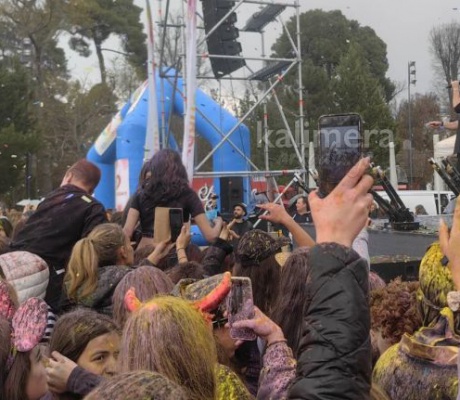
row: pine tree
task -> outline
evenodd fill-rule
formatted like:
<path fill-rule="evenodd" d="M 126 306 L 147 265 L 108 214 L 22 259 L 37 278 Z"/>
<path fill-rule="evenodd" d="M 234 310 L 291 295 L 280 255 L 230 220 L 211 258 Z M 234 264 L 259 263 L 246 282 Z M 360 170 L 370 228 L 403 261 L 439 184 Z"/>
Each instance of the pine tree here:
<path fill-rule="evenodd" d="M 135 67 L 142 77 L 146 74 L 145 62 L 147 58 L 146 37 L 143 31 L 143 26 L 140 20 L 141 8 L 135 5 L 132 0 L 69 0 L 67 7 L 67 29 L 72 36 L 69 43 L 72 49 L 82 56 L 87 57 L 91 56 L 90 43 L 94 44 L 99 64 L 102 83 L 106 83 L 107 74 L 102 44 L 113 34 L 121 39 L 123 51 L 126 53 L 128 61 Z"/>
<path fill-rule="evenodd" d="M 385 100 L 383 89 L 378 79 L 371 74 L 369 65 L 359 44 L 351 42 L 347 53 L 341 59 L 332 82 L 333 94 L 335 112 L 339 113 L 356 112 L 360 114 L 364 121 L 364 150 L 370 154 L 375 162 L 383 166 L 388 165 L 389 154 L 388 149 L 389 142 L 396 140 L 393 136 L 395 125 L 390 109 Z"/>

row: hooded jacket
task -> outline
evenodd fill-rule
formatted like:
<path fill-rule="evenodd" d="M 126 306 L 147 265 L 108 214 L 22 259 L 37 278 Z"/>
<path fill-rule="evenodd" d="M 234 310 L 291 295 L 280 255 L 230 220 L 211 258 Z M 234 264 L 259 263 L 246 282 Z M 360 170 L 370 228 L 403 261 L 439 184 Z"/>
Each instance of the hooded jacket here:
<path fill-rule="evenodd" d="M 329 399 L 352 400 L 365 400 L 370 398 L 371 376 L 370 316 L 368 295 L 369 289 L 367 264 L 354 250 L 335 244 L 330 243 L 315 246 L 310 250 L 309 259 L 311 270 L 309 277 L 308 305 L 305 312 L 302 336 L 299 349 L 297 375 L 289 392 L 289 399 L 325 400 Z"/>
<path fill-rule="evenodd" d="M 63 296 L 61 300 L 61 310 L 66 312 L 77 306 L 81 306 L 93 309 L 97 312 L 112 317 L 112 312 L 113 308 L 112 299 L 113 294 L 118 284 L 126 274 L 133 270 L 133 268 L 125 266 L 116 265 L 114 266 L 106 266 L 98 268 L 98 278 L 96 287 L 93 293 L 87 297 L 81 298 L 76 302 L 68 299 L 67 294 L 63 292 Z"/>

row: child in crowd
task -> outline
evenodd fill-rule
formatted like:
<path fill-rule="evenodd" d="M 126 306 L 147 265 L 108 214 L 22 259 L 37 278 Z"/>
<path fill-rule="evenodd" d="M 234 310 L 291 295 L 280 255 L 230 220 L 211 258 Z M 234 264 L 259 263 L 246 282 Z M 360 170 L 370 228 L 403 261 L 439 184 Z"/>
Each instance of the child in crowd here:
<path fill-rule="evenodd" d="M 50 392 L 45 400 L 72 400 L 81 399 L 88 393 L 100 382 L 99 378 L 94 376 L 110 377 L 115 375 L 120 343 L 120 331 L 117 325 L 108 317 L 87 309 L 78 309 L 60 317 L 56 325 L 50 341 L 50 350 L 51 356 L 47 364 L 48 379 Z M 59 379 L 63 379 L 66 383 L 64 387 Z M 63 373 L 65 377 L 58 377 L 59 373 Z"/>
<path fill-rule="evenodd" d="M 1 342 L 0 357 L 2 359 L 0 380 L 1 398 L 12 400 L 38 400 L 45 395 L 48 389 L 45 368 L 43 361 L 45 349 L 42 343 L 47 342 L 48 306 L 42 299 L 30 298 L 20 305 L 16 312 L 14 302 L 9 296 L 9 292 L 2 283 L 0 289 L 0 296 L 2 300 L 0 312 L 0 344 Z"/>

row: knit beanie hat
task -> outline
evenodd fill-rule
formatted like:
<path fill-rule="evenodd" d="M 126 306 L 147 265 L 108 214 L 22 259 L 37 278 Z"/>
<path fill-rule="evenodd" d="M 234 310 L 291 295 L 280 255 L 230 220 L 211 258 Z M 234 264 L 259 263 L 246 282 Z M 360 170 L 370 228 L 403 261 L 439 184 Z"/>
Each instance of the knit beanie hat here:
<path fill-rule="evenodd" d="M 291 242 L 288 238 L 283 236 L 275 239 L 268 233 L 261 230 L 254 229 L 244 234 L 238 244 L 237 254 L 239 261 L 243 267 L 246 266 L 255 265 L 271 256 L 276 254 L 281 251 L 282 248 Z"/>
<path fill-rule="evenodd" d="M 85 400 L 177 400 L 187 400 L 187 396 L 181 387 L 167 378 L 157 373 L 146 371 L 130 371 L 132 372 L 122 373 L 104 381 L 94 390 L 90 394 L 85 397 Z"/>

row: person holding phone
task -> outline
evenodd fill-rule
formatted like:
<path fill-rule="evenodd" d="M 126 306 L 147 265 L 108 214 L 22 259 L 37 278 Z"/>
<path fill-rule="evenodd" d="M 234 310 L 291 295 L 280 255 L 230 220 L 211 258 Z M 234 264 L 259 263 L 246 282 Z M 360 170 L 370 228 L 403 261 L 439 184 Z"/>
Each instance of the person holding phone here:
<path fill-rule="evenodd" d="M 351 247 L 354 239 L 366 224 L 368 219 L 368 211 L 373 199 L 369 192 L 373 184 L 373 178 L 365 173 L 370 164 L 369 158 L 364 158 L 353 167 L 327 197 L 321 199 L 316 191 L 310 194 L 309 201 L 317 233 L 316 238 L 317 245 L 310 249 L 309 260 L 311 271 L 308 280 L 310 284 L 310 301 L 305 310 L 300 353 L 298 360 L 297 375 L 290 389 L 288 399 L 321 398 L 368 399 L 371 387 L 371 377 L 370 314 L 368 296 L 369 286 L 367 265 Z"/>
<path fill-rule="evenodd" d="M 426 127 L 432 128 L 445 129 L 456 131 L 456 137 L 455 141 L 453 154 L 456 154 L 457 158 L 457 169 L 460 169 L 460 128 L 458 120 L 454 121 L 447 122 L 436 120 L 438 121 L 431 121 L 426 124 Z M 450 86 L 452 90 L 452 106 L 456 113 L 460 115 L 460 84 L 458 80 L 454 80 L 456 81 L 452 81 Z"/>
<path fill-rule="evenodd" d="M 282 331 L 279 327 L 256 308 L 256 314 L 253 319 L 235 322 L 237 328 L 250 328 L 268 344 L 263 359 L 263 369 L 260 377 L 258 398 L 267 398 L 276 393 L 272 398 L 304 399 L 335 398 L 355 400 L 370 398 L 371 378 L 370 315 L 368 297 L 369 286 L 367 265 L 351 247 L 354 239 L 367 223 L 368 211 L 373 199 L 368 192 L 373 184 L 373 178 L 364 174 L 370 164 L 369 158 L 359 160 L 327 197 L 321 199 L 317 192 L 310 193 L 309 200 L 317 234 L 317 244 L 309 248 L 306 284 L 306 296 L 297 357 L 297 368 Z M 263 217 L 271 222 L 279 220 L 284 213 L 277 204 L 269 204 L 265 209 L 270 212 Z M 295 223 L 288 226 L 295 232 Z"/>
<path fill-rule="evenodd" d="M 190 188 L 186 171 L 180 156 L 176 151 L 169 149 L 164 149 L 157 152 L 151 159 L 151 176 L 147 178 L 141 190 L 137 192 L 133 200 L 123 229 L 130 239 L 139 220 L 142 232 L 142 238 L 139 244 L 139 249 L 153 242 L 153 236 L 155 213 L 155 207 L 183 208 L 183 221 L 187 222 L 193 218 L 206 240 L 211 243 L 219 236 L 222 225 L 222 218 L 216 218 L 212 228 L 206 216 L 203 206 L 197 194 Z"/>

